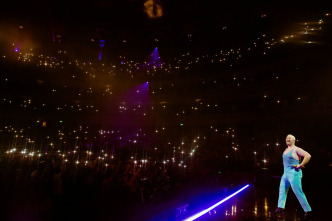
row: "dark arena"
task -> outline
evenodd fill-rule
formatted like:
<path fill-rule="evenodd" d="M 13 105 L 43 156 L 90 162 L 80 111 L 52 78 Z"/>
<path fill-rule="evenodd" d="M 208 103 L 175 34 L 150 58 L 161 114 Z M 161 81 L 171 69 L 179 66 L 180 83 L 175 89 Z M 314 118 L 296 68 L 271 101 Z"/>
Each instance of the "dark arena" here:
<path fill-rule="evenodd" d="M 240 221 L 331 221 L 332 175 L 332 53 L 332 4 L 324 0 L 308 3 L 298 0 L 288 1 L 152 0 L 36 1 L 9 1 L 0 11 L 0 220 L 11 221 Z"/>

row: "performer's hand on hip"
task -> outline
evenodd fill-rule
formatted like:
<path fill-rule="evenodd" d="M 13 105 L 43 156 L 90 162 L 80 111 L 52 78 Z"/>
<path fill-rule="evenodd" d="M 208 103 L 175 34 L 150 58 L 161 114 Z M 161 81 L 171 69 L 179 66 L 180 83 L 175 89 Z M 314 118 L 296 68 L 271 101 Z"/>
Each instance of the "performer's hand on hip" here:
<path fill-rule="evenodd" d="M 305 166 L 301 166 L 300 164 L 298 165 L 292 165 L 292 167 L 296 169 L 300 169 L 304 167 Z"/>

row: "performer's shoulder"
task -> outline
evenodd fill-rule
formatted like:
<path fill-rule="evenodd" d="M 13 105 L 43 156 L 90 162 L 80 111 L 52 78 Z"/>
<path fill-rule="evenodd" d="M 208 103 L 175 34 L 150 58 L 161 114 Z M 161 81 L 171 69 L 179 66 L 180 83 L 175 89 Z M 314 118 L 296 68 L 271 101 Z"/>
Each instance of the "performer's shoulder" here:
<path fill-rule="evenodd" d="M 299 151 L 303 150 L 303 149 L 297 146 L 296 145 L 294 149 L 296 152 Z"/>
<path fill-rule="evenodd" d="M 308 152 L 303 149 L 299 147 L 296 147 L 294 150 L 297 154 L 301 156 L 306 156 L 304 155 L 310 154 Z"/>

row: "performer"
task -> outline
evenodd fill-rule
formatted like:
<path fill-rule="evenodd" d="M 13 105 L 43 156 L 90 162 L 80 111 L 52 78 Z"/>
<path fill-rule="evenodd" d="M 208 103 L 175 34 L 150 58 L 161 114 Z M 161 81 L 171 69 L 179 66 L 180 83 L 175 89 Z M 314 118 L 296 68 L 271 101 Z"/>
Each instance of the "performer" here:
<path fill-rule="evenodd" d="M 276 209 L 275 213 L 279 218 L 282 214 L 283 216 L 288 191 L 290 186 L 291 187 L 296 196 L 300 203 L 305 213 L 304 216 L 304 220 L 308 220 L 312 218 L 312 210 L 307 200 L 305 195 L 302 190 L 301 180 L 302 178 L 302 172 L 301 168 L 309 162 L 311 155 L 307 152 L 299 147 L 295 146 L 295 137 L 289 133 L 286 138 L 286 143 L 288 147 L 285 150 L 282 156 L 283 160 L 284 169 L 284 173 L 281 178 L 279 190 L 278 208 Z M 300 157 L 304 157 L 302 162 L 300 163 Z"/>

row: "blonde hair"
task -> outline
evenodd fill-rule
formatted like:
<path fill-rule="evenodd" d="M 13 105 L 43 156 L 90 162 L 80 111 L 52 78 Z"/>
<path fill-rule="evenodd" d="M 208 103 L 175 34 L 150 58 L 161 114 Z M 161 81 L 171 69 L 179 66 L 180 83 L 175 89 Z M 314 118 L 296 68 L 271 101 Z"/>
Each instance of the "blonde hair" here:
<path fill-rule="evenodd" d="M 295 144 L 296 139 L 294 135 L 290 134 L 288 134 L 287 137 L 290 136 L 293 140 Z"/>

